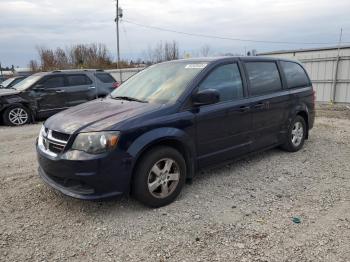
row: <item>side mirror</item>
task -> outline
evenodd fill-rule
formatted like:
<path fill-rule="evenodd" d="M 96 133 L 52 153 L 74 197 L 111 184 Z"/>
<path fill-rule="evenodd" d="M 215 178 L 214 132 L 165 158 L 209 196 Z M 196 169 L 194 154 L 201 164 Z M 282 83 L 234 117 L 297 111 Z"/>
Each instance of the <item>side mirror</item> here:
<path fill-rule="evenodd" d="M 216 103 L 220 101 L 220 95 L 218 91 L 213 89 L 208 89 L 200 91 L 193 95 L 192 100 L 194 104 L 194 105 L 198 106 L 201 105 L 205 105 L 212 104 Z"/>

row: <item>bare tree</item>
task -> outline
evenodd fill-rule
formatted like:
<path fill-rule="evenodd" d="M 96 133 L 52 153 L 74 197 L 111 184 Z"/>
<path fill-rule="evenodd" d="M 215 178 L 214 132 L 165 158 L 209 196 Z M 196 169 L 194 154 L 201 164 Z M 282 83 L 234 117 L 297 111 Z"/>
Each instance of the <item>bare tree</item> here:
<path fill-rule="evenodd" d="M 164 46 L 164 60 L 167 61 L 174 60 L 179 58 L 179 50 L 178 45 L 176 41 L 172 41 L 174 42 L 166 42 Z"/>
<path fill-rule="evenodd" d="M 38 51 L 41 63 L 41 69 L 44 71 L 52 70 L 57 69 L 56 67 L 56 63 L 54 51 L 43 46 L 39 46 L 38 48 L 37 46 L 37 51 Z"/>
<path fill-rule="evenodd" d="M 39 70 L 39 66 L 37 61 L 35 60 L 30 60 L 29 65 L 28 65 L 30 69 L 31 72 L 38 72 Z"/>
<path fill-rule="evenodd" d="M 112 60 L 109 54 L 107 47 L 103 44 L 93 44 L 87 45 L 79 44 L 68 48 L 68 53 L 69 59 L 72 65 L 79 68 L 101 68 L 110 67 L 112 64 Z"/>
<path fill-rule="evenodd" d="M 148 49 L 146 53 L 146 55 L 150 63 L 158 63 L 160 62 L 174 60 L 179 58 L 179 49 L 178 44 L 176 41 L 168 42 L 163 43 L 161 40 L 160 42 L 158 42 L 154 48 L 148 47 Z"/>
<path fill-rule="evenodd" d="M 64 50 L 60 48 L 57 48 L 55 51 L 55 55 L 56 65 L 57 69 L 66 69 L 70 68 L 70 66 L 68 58 Z"/>
<path fill-rule="evenodd" d="M 164 52 L 163 43 L 161 40 L 156 46 L 153 51 L 154 57 L 154 62 L 158 63 L 164 61 Z"/>
<path fill-rule="evenodd" d="M 40 59 L 41 70 L 46 71 L 61 69 L 82 68 L 113 68 L 114 66 L 107 47 L 103 44 L 79 44 L 69 47 L 67 47 L 65 51 L 61 48 L 52 49 L 46 48 L 42 46 L 37 48 Z M 128 66 L 128 62 L 123 61 L 123 65 L 124 67 Z M 29 62 L 34 66 L 34 61 Z"/>
<path fill-rule="evenodd" d="M 207 45 L 203 45 L 200 50 L 200 52 L 201 56 L 205 57 L 209 56 L 211 50 L 210 46 L 206 44 Z"/>

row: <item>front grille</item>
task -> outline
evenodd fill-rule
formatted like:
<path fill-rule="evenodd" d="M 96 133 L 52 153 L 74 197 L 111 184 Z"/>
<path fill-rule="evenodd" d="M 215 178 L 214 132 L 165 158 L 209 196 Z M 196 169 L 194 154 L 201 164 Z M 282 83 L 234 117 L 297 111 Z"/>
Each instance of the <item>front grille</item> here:
<path fill-rule="evenodd" d="M 63 151 L 65 147 L 64 145 L 52 144 L 54 143 L 48 142 L 48 148 L 50 151 L 55 153 L 58 154 L 62 152 L 63 152 Z"/>
<path fill-rule="evenodd" d="M 62 133 L 48 129 L 45 129 L 45 133 L 46 133 L 43 137 L 43 144 L 46 150 L 50 151 L 56 154 L 59 154 L 63 152 L 68 141 L 70 136 L 69 134 Z"/>
<path fill-rule="evenodd" d="M 52 137 L 56 139 L 64 141 L 68 141 L 68 140 L 70 136 L 69 134 L 62 133 L 52 130 Z"/>

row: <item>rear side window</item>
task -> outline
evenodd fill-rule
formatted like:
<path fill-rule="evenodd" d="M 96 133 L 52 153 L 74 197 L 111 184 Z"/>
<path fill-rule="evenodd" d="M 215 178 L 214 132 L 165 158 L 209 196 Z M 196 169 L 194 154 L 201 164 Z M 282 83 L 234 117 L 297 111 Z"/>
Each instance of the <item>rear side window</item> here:
<path fill-rule="evenodd" d="M 92 81 L 87 76 L 83 74 L 78 74 L 80 75 L 67 75 L 68 85 L 70 86 L 87 85 L 92 83 Z"/>
<path fill-rule="evenodd" d="M 113 83 L 117 81 L 108 73 L 98 73 L 94 75 L 96 75 L 96 76 L 101 82 L 106 83 Z"/>
<path fill-rule="evenodd" d="M 259 95 L 269 93 L 276 91 L 281 90 L 282 86 L 280 77 L 279 72 L 277 66 L 275 62 L 246 62 L 245 64 L 247 71 L 250 84 L 250 95 Z"/>
<path fill-rule="evenodd" d="M 219 66 L 209 73 L 209 74 L 199 86 L 199 91 L 207 89 L 214 89 L 218 91 L 220 95 L 220 101 L 227 101 L 232 100 L 243 97 L 243 87 L 240 72 L 237 64 L 233 63 Z"/>
<path fill-rule="evenodd" d="M 299 64 L 292 62 L 281 61 L 281 65 L 287 81 L 287 84 L 288 88 L 305 87 L 310 85 L 310 83 L 305 71 Z"/>
<path fill-rule="evenodd" d="M 53 76 L 48 78 L 44 80 L 43 80 L 42 84 L 47 88 L 54 88 L 61 87 L 65 86 L 64 79 L 64 77 L 62 76 Z"/>

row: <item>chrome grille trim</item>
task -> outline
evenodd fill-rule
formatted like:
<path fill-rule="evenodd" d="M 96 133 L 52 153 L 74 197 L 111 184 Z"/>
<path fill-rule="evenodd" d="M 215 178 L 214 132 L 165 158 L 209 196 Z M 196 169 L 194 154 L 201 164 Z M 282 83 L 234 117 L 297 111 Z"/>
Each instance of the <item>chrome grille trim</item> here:
<path fill-rule="evenodd" d="M 41 133 L 40 132 L 38 143 L 40 149 L 47 154 L 53 157 L 57 157 L 57 155 L 63 152 L 68 142 L 69 136 L 68 134 L 63 134 L 68 136 L 67 141 L 59 139 L 56 138 L 52 136 L 52 130 L 46 128 L 45 127 Z"/>
<path fill-rule="evenodd" d="M 48 130 L 47 138 L 50 142 L 55 143 L 61 145 L 66 145 L 67 143 L 67 141 L 61 140 L 58 139 L 53 137 L 52 134 L 52 130 Z"/>

